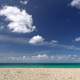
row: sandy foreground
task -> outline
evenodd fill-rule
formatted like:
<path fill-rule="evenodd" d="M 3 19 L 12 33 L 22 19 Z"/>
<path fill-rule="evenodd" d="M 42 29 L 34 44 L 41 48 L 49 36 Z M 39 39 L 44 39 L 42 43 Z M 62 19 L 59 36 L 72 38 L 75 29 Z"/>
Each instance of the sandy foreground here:
<path fill-rule="evenodd" d="M 68 69 L 70 68 L 1 68 L 0 71 L 0 80 L 80 80 L 80 68 L 74 68 L 76 69 L 72 68 Z"/>

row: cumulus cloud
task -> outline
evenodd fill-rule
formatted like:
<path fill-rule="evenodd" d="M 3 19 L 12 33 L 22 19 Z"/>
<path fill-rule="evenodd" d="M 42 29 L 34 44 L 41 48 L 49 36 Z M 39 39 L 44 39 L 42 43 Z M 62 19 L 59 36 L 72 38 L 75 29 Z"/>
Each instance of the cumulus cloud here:
<path fill-rule="evenodd" d="M 72 0 L 71 4 L 69 4 L 73 7 L 77 7 L 75 8 L 80 9 L 80 0 Z"/>
<path fill-rule="evenodd" d="M 76 37 L 78 38 L 75 38 L 75 42 L 80 42 L 80 37 Z"/>
<path fill-rule="evenodd" d="M 44 42 L 44 38 L 42 36 L 38 35 L 37 36 L 33 36 L 29 41 L 30 44 L 35 44 L 33 45 L 39 44 Z"/>
<path fill-rule="evenodd" d="M 34 25 L 33 27 L 33 22 L 32 15 L 30 15 L 25 11 L 27 10 L 22 9 L 24 10 L 19 9 L 18 7 L 12 6 L 5 6 L 1 9 L 0 10 L 0 16 L 4 16 L 7 18 L 5 20 L 9 21 L 9 24 L 7 26 L 9 29 L 10 30 L 13 32 L 22 33 L 29 33 L 34 31 L 36 27 Z"/>

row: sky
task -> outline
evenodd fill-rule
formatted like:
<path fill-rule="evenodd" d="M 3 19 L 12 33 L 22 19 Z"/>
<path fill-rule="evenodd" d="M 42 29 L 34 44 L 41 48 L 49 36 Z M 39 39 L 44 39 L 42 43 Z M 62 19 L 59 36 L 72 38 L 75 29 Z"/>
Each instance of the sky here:
<path fill-rule="evenodd" d="M 80 0 L 0 0 L 0 56 L 35 56 L 42 59 L 42 57 L 47 59 L 50 56 L 56 56 L 54 55 L 63 56 L 61 55 L 71 56 L 75 57 L 76 56 L 80 56 Z M 71 59 L 73 58 L 71 57 L 70 57 Z"/>

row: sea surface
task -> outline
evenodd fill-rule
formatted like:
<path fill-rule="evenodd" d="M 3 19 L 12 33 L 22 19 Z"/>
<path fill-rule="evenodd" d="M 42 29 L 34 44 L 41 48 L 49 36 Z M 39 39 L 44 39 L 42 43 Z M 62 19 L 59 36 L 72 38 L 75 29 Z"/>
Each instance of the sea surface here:
<path fill-rule="evenodd" d="M 0 68 L 80 68 L 80 63 L 0 63 Z"/>

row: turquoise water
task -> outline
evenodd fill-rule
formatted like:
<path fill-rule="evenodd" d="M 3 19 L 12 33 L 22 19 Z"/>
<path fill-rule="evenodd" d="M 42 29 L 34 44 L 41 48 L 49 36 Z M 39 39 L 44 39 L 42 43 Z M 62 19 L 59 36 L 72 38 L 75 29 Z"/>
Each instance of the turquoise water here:
<path fill-rule="evenodd" d="M 80 68 L 80 64 L 78 63 L 27 63 L 29 64 L 21 63 L 17 63 L 15 64 L 11 63 L 8 63 L 4 64 L 0 64 L 0 68 Z"/>

